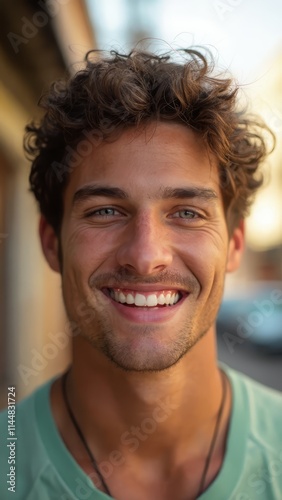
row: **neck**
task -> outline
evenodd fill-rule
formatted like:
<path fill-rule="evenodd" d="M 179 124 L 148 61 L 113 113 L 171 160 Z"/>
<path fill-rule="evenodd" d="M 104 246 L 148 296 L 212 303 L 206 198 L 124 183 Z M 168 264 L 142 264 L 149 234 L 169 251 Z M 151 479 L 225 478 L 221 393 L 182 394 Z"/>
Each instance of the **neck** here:
<path fill-rule="evenodd" d="M 124 372 L 100 357 L 85 341 L 77 338 L 74 347 L 73 364 L 66 380 L 67 399 L 87 446 L 78 435 L 63 398 L 62 384 L 60 378 L 53 384 L 51 394 L 51 406 L 56 423 L 67 448 L 84 471 L 92 478 L 97 475 L 86 449 L 88 447 L 106 481 L 104 488 L 100 478 L 95 485 L 103 491 L 109 491 L 126 500 L 137 494 L 141 497 L 158 499 L 181 498 L 194 499 L 214 480 L 222 465 L 225 449 L 231 403 L 231 392 L 228 384 L 222 384 L 223 379 L 216 364 L 215 332 L 208 332 L 178 364 L 165 371 L 157 373 L 142 373 Z M 223 402 L 223 411 L 220 417 L 219 410 Z M 227 388 L 226 398 L 222 387 Z"/>
<path fill-rule="evenodd" d="M 77 338 L 74 347 L 73 363 L 69 374 L 67 390 L 71 406 L 89 445 L 93 447 L 94 453 L 106 457 L 115 449 L 131 456 L 134 445 L 138 446 L 138 460 L 148 457 L 156 457 L 165 456 L 177 461 L 187 458 L 187 452 L 192 457 L 202 453 L 205 457 L 208 442 L 213 430 L 222 396 L 222 383 L 216 360 L 215 336 L 213 332 L 208 332 L 179 363 L 167 370 L 157 373 L 124 372 L 96 352 L 85 340 Z"/>

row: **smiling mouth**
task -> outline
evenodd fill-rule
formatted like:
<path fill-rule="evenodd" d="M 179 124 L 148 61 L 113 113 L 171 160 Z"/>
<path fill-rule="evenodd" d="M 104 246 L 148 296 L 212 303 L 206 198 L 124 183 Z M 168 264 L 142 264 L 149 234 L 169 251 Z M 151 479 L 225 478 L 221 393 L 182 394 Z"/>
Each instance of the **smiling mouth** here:
<path fill-rule="evenodd" d="M 166 290 L 151 292 L 143 292 L 143 293 L 132 290 L 116 288 L 107 288 L 103 290 L 106 295 L 116 302 L 129 307 L 141 307 L 145 308 L 162 307 L 167 307 L 176 305 L 183 297 L 183 293 L 178 290 Z"/>

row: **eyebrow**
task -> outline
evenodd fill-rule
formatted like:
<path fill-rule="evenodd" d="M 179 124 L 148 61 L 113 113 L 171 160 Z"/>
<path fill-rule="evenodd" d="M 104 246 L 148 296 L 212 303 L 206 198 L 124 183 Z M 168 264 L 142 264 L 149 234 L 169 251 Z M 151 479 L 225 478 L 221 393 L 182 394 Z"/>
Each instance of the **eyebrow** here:
<path fill-rule="evenodd" d="M 200 198 L 205 200 L 214 199 L 218 199 L 218 195 L 214 190 L 200 187 L 174 188 L 167 187 L 165 188 L 160 188 L 159 192 L 158 199 L 183 199 Z M 76 191 L 73 197 L 73 205 L 83 201 L 91 197 L 106 197 L 118 199 L 129 199 L 129 195 L 125 191 L 121 189 L 116 187 L 100 186 L 90 185 L 92 186 L 86 186 L 81 188 Z"/>
<path fill-rule="evenodd" d="M 161 194 L 161 198 L 167 199 L 170 198 L 178 199 L 189 198 L 216 199 L 218 199 L 218 195 L 214 190 L 200 187 L 174 188 L 170 188 L 168 187 L 160 190 Z"/>
<path fill-rule="evenodd" d="M 86 199 L 90 197 L 107 197 L 119 199 L 128 199 L 128 194 L 121 189 L 116 187 L 98 186 L 87 186 L 81 188 L 76 191 L 73 197 L 73 205 Z"/>

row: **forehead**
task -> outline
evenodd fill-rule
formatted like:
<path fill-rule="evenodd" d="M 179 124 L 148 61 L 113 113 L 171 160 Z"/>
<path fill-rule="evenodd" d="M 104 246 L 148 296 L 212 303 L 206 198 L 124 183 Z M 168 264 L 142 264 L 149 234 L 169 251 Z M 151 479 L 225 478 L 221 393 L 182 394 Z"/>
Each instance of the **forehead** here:
<path fill-rule="evenodd" d="M 120 187 L 129 191 L 139 190 L 146 190 L 147 196 L 154 195 L 159 190 L 166 186 L 179 188 L 184 185 L 212 187 L 220 195 L 218 169 L 216 159 L 208 150 L 200 136 L 190 129 L 183 125 L 175 123 L 159 122 L 150 124 L 145 127 L 131 128 L 121 133 L 117 139 L 109 142 L 105 141 L 92 149 L 71 172 L 67 192 L 73 193 L 78 189 L 94 182 L 105 183 L 114 187 Z"/>

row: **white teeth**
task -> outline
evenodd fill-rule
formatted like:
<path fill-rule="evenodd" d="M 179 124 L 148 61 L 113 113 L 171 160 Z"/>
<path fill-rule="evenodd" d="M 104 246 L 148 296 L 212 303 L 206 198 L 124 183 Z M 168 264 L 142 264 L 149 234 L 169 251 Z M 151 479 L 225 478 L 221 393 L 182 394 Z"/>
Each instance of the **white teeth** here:
<path fill-rule="evenodd" d="M 135 305 L 138 306 L 145 306 L 146 304 L 146 297 L 144 295 L 137 293 L 136 292 L 135 301 Z"/>
<path fill-rule="evenodd" d="M 177 303 L 180 298 L 180 296 L 178 292 L 175 294 L 174 301 L 173 303 L 175 303 L 173 304 Z"/>
<path fill-rule="evenodd" d="M 162 305 L 171 306 L 177 303 L 180 297 L 180 293 L 163 292 L 159 295 L 155 294 L 151 294 L 146 297 L 146 296 L 140 293 L 132 294 L 134 293 L 128 293 L 126 294 L 118 290 L 110 289 L 110 295 L 115 301 L 123 304 L 125 303 L 129 305 L 135 304 L 133 305 L 140 307 L 155 307 L 158 305 Z"/>
<path fill-rule="evenodd" d="M 158 297 L 158 304 L 163 305 L 166 303 L 165 297 L 163 293 Z"/>
<path fill-rule="evenodd" d="M 156 295 L 154 294 L 147 296 L 147 306 L 152 307 L 156 306 L 158 304 L 158 300 Z"/>
<path fill-rule="evenodd" d="M 127 294 L 126 299 L 126 303 L 129 304 L 133 304 L 134 302 L 134 296 L 131 294 Z"/>
<path fill-rule="evenodd" d="M 168 305 L 170 305 L 171 295 L 169 292 L 165 297 L 165 303 Z"/>

